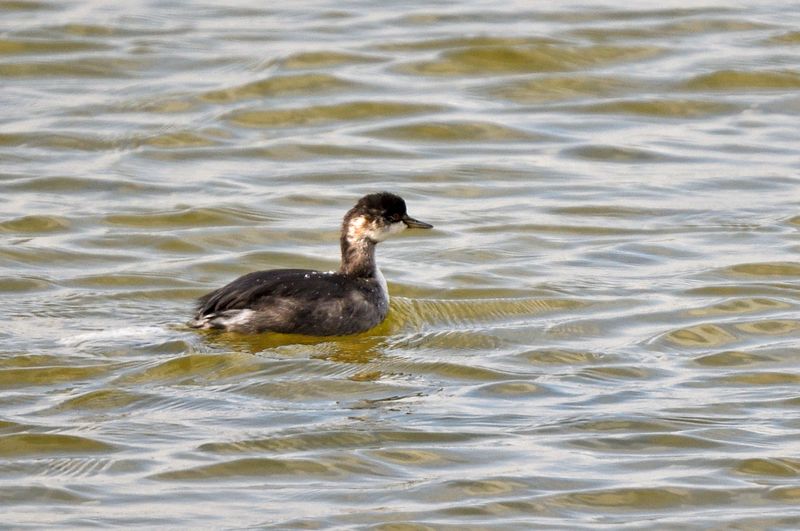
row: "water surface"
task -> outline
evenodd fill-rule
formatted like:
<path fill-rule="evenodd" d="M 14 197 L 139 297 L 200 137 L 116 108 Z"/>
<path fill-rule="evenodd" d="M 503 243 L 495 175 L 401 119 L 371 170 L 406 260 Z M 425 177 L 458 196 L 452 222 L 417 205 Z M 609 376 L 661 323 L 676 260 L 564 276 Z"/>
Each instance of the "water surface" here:
<path fill-rule="evenodd" d="M 73 2 L 0 1 L 0 316 L 0 508 L 3 524 L 20 527 L 363 528 L 385 529 L 704 528 L 800 528 L 800 259 L 800 127 L 800 12 L 794 2 L 527 3 L 315 2 L 282 5 L 245 2 Z M 412 231 L 379 246 L 379 260 L 393 296 L 388 320 L 369 334 L 330 339 L 202 333 L 185 328 L 195 298 L 250 270 L 284 267 L 337 268 L 339 219 L 359 196 L 383 188 L 404 196 L 412 215 L 435 224 L 434 231 Z"/>

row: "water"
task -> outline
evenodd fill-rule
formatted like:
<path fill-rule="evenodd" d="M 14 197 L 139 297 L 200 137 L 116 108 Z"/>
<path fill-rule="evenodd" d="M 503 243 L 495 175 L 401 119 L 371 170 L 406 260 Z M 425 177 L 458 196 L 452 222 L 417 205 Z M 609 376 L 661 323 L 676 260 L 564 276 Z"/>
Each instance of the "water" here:
<path fill-rule="evenodd" d="M 527 3 L 313 2 L 286 5 L 248 2 L 75 2 L 0 1 L 0 315 L 0 510 L 4 527 L 101 527 L 465 529 L 575 528 L 800 528 L 800 317 L 800 147 L 800 11 L 794 2 Z M 389 320 L 368 334 L 335 339 L 207 334 L 185 328 L 195 298 L 247 271 L 280 267 L 336 268 L 337 232 L 342 214 L 364 193 L 384 189 L 403 195 L 412 215 L 437 226 L 433 231 L 411 231 L 377 249 L 393 298 Z"/>

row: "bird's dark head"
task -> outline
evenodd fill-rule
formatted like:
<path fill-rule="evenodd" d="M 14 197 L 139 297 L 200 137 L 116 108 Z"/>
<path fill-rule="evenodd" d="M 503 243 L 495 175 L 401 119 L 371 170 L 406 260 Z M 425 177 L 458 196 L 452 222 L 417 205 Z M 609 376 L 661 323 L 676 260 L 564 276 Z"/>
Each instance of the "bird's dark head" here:
<path fill-rule="evenodd" d="M 380 242 L 392 235 L 400 232 L 407 228 L 433 228 L 430 224 L 414 219 L 407 214 L 405 201 L 397 195 L 387 192 L 380 192 L 367 195 L 361 198 L 351 210 L 345 215 L 343 227 L 343 236 L 349 241 L 369 240 L 375 243 Z"/>

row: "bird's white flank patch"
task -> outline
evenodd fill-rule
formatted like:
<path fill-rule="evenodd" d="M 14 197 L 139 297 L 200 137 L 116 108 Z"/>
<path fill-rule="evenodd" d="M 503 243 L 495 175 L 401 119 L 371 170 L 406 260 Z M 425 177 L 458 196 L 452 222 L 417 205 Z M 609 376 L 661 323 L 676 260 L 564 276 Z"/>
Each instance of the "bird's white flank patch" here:
<path fill-rule="evenodd" d="M 255 312 L 249 309 L 244 309 L 230 315 L 226 315 L 224 318 L 220 318 L 218 322 L 225 327 L 233 327 L 247 324 L 252 318 Z"/>

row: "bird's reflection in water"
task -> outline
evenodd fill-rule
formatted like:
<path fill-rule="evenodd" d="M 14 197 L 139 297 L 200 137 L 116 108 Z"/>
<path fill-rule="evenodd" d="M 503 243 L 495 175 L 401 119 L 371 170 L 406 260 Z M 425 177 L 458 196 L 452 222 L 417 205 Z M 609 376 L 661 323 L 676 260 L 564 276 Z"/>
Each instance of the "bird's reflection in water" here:
<path fill-rule="evenodd" d="M 387 346 L 387 336 L 373 332 L 348 336 L 319 337 L 291 334 L 270 333 L 251 335 L 226 332 L 222 333 L 211 331 L 204 333 L 206 341 L 211 347 L 247 352 L 255 355 L 266 354 L 275 355 L 286 358 L 299 358 L 322 359 L 334 362 L 366 364 L 374 361 L 382 355 Z"/>

